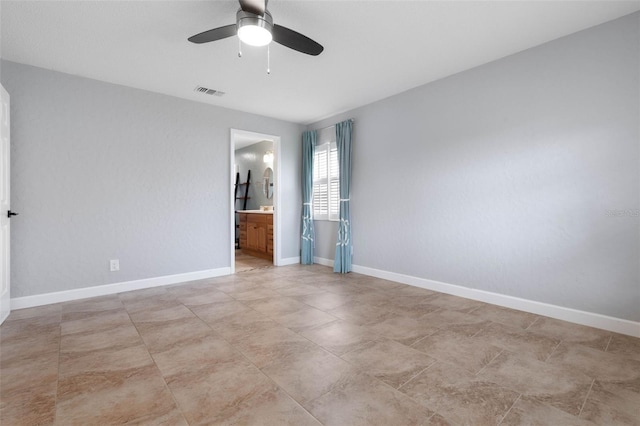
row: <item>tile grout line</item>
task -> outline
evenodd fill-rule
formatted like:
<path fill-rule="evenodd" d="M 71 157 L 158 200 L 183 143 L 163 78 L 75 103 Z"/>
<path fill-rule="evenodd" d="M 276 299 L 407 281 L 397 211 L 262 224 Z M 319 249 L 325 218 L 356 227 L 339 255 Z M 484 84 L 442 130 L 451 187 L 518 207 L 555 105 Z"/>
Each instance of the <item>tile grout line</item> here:
<path fill-rule="evenodd" d="M 439 361 L 436 361 L 424 369 L 417 375 L 413 377 L 402 385 L 396 389 L 394 387 L 380 379 L 374 376 L 372 376 L 365 372 L 361 373 L 367 376 L 393 391 L 398 392 L 402 395 L 410 400 L 420 407 L 424 408 L 437 414 L 437 411 L 430 408 L 416 400 L 412 397 L 404 392 L 400 391 L 400 388 L 405 385 L 411 381 L 416 377 L 423 372 L 427 370 L 437 363 Z M 429 417 L 429 418 L 433 417 L 433 414 Z"/>
<path fill-rule="evenodd" d="M 375 340 L 368 340 L 359 344 L 354 348 L 344 354 L 340 355 L 321 345 L 312 341 L 305 336 L 295 331 L 285 327 L 299 336 L 303 338 L 317 347 L 335 356 L 350 365 L 354 366 L 356 374 L 360 373 L 372 378 L 382 384 L 382 385 L 400 393 L 415 403 L 419 406 L 435 412 L 416 401 L 408 395 L 402 392 L 374 376 L 372 376 L 365 372 L 361 371 L 351 363 L 343 358 L 342 355 L 352 352 Z M 258 367 L 249 360 L 250 363 L 260 370 L 263 375 L 264 375 L 277 385 L 276 386 L 288 395 L 315 419 L 316 417 L 309 412 L 294 398 L 265 373 Z M 352 323 L 346 320 L 338 318 L 336 320 L 325 324 L 321 324 L 317 326 L 325 326 L 334 322 L 340 321 L 354 325 L 359 327 L 363 327 L 363 325 Z M 318 399 L 331 392 L 332 388 L 326 392 L 307 402 L 308 403 Z M 407 383 L 421 373 L 437 363 L 437 359 L 436 361 L 406 382 L 403 385 Z M 273 318 L 256 310 L 252 307 L 245 304 L 249 308 L 263 315 L 268 318 L 273 320 Z M 246 359 L 246 356 L 242 351 L 230 343 L 235 348 L 239 350 Z M 379 337 L 384 337 L 376 333 L 372 333 Z M 329 313 L 323 310 L 322 310 L 324 313 Z M 266 368 L 269 364 L 262 368 Z M 322 424 L 319 419 L 316 419 Z M 241 300 L 239 302 L 244 304 Z"/>
<path fill-rule="evenodd" d="M 546 363 L 551 357 L 557 349 L 564 341 L 565 340 L 560 340 L 553 349 L 552 349 L 543 362 L 545 362 Z"/>
<path fill-rule="evenodd" d="M 256 368 L 280 390 L 289 397 L 306 412 L 313 418 L 319 421 L 300 403 L 288 393 L 285 389 L 281 387 L 267 374 L 260 368 L 248 359 L 246 355 L 234 345 L 218 334 L 218 332 L 212 328 L 212 326 L 201 318 L 193 311 L 191 307 L 184 305 L 179 299 L 180 306 L 188 307 L 187 308 L 194 316 L 209 329 L 212 331 L 212 336 L 215 336 L 226 342 L 237 351 L 239 355 Z M 431 409 L 422 404 L 419 403 L 408 395 L 401 391 L 407 384 L 411 382 L 423 373 L 431 368 L 437 363 L 442 361 L 435 359 L 436 361 L 411 377 L 397 388 L 396 388 L 376 377 L 370 375 L 363 370 L 362 373 L 371 378 L 381 383 L 387 388 L 396 390 L 400 393 L 416 403 L 420 406 L 429 409 L 431 412 Z M 181 413 L 186 422 L 186 418 L 180 406 L 175 399 L 175 397 L 168 386 L 164 376 L 155 363 L 155 358 L 151 353 L 138 328 L 136 323 L 131 319 L 131 315 L 124 304 L 123 305 L 124 309 L 127 313 L 131 323 L 133 325 L 142 341 L 145 348 L 153 360 L 157 370 L 163 378 L 166 387 L 170 392 L 178 409 Z M 293 332 L 304 339 L 308 340 L 320 349 L 328 353 L 331 353 L 349 364 L 354 365 L 343 359 L 342 356 L 356 351 L 371 341 L 362 343 L 341 356 L 334 354 L 323 346 L 311 341 L 297 331 L 278 323 L 281 326 Z M 59 323 L 60 337 L 58 344 L 58 374 L 56 386 L 56 392 L 55 396 L 56 406 L 54 416 L 54 423 L 57 417 L 57 396 L 60 376 L 61 346 L 61 322 L 62 312 L 61 310 Z M 515 405 L 520 401 L 525 394 L 518 392 L 518 396 L 501 419 L 498 424 L 503 424 Z M 592 379 L 590 386 L 577 416 L 580 416 L 586 406 L 587 401 L 589 400 L 592 389 L 595 384 L 596 379 Z M 562 339 L 558 339 L 558 343 L 551 350 L 543 362 L 548 362 L 552 355 L 558 351 L 559 346 L 566 342 Z M 484 366 L 476 373 L 476 376 L 482 373 L 482 371 L 504 352 L 510 353 L 507 349 L 500 348 L 500 352 L 495 356 Z M 231 296 L 235 301 L 240 303 L 252 310 L 259 313 L 269 319 L 274 319 L 268 315 L 263 314 L 250 306 L 245 304 L 245 302 L 234 298 Z M 533 332 L 528 330 L 540 319 L 545 317 L 540 317 L 534 319 L 524 330 L 531 332 Z M 612 341 L 613 334 L 610 334 L 604 350 L 606 353 Z M 413 343 L 413 345 L 404 345 L 415 350 L 414 345 L 430 336 L 426 336 Z M 338 293 L 334 293 L 330 291 L 322 290 L 328 293 L 343 296 L 347 296 L 346 294 Z M 312 400 L 307 401 L 307 404 L 316 399 L 320 398 L 330 392 L 329 391 Z M 322 327 L 337 321 L 337 320 L 324 324 L 318 324 L 318 326 Z M 434 411 L 431 416 L 425 417 L 430 420 L 434 415 L 439 413 Z M 445 308 L 437 308 L 435 312 L 445 310 Z M 481 330 L 478 330 L 472 337 L 476 337 Z M 226 294 L 226 293 L 214 287 L 216 291 Z M 475 308 L 467 314 L 474 312 L 480 308 Z M 311 306 L 313 308 L 318 309 L 323 312 L 329 313 L 321 309 Z M 341 321 L 352 324 L 348 321 L 338 319 Z M 140 325 L 143 325 L 144 321 L 140 321 Z M 378 333 L 373 332 L 374 335 L 379 336 Z M 192 305 L 194 308 L 199 305 Z M 360 327 L 365 328 L 357 324 L 354 324 Z M 305 303 L 297 301 L 307 306 Z M 281 296 L 285 298 L 289 296 Z M 489 324 L 493 323 L 490 320 Z M 210 323 L 215 325 L 215 322 Z M 290 297 L 294 299 L 296 297 Z M 132 312 L 135 314 L 135 310 Z"/>
<path fill-rule="evenodd" d="M 520 399 L 521 399 L 522 395 L 523 394 L 519 394 L 518 398 L 517 398 L 507 411 L 500 421 L 497 426 L 500 426 L 507 417 L 510 412 Z"/>
<path fill-rule="evenodd" d="M 192 312 L 192 314 L 213 332 L 218 337 L 223 340 L 235 350 L 250 364 L 260 372 L 265 377 L 271 382 L 280 390 L 286 394 L 291 400 L 322 425 L 325 425 L 310 412 L 296 399 L 290 394 L 259 367 L 249 359 L 245 353 L 242 350 L 222 336 L 217 333 L 211 326 L 211 325 L 198 316 L 190 307 L 183 304 L 183 305 Z M 256 310 L 250 306 L 245 304 L 242 301 L 234 300 L 240 303 L 252 310 L 261 314 L 270 319 L 270 317 Z M 324 348 L 310 341 L 310 342 L 323 349 Z M 271 363 L 264 366 L 263 369 L 272 364 Z"/>
<path fill-rule="evenodd" d="M 473 314 L 473 312 L 474 312 L 482 307 L 483 306 L 476 306 L 476 307 L 471 309 L 470 311 L 466 312 L 466 314 Z M 478 315 L 473 315 L 476 316 L 480 316 Z"/>
<path fill-rule="evenodd" d="M 141 334 L 135 321 L 131 317 L 131 315 L 125 304 L 120 300 L 123 305 L 123 307 L 128 316 L 130 321 L 136 330 L 147 352 L 147 353 L 152 360 L 155 367 L 164 384 L 165 388 L 170 394 L 175 405 L 178 410 L 187 424 L 190 424 L 185 413 L 182 408 L 168 384 L 165 376 L 160 369 L 154 357 Z M 182 306 L 186 306 L 180 302 Z M 178 302 L 180 301 L 174 297 Z"/>
<path fill-rule="evenodd" d="M 577 416 L 575 416 L 579 418 L 585 406 L 590 394 L 596 379 L 594 378 L 592 381 L 589 389 L 582 404 L 579 412 Z"/>
<path fill-rule="evenodd" d="M 412 376 L 398 387 L 397 389 L 398 391 L 408 383 L 410 382 L 415 378 L 420 375 L 438 362 L 440 361 L 434 358 L 435 360 L 434 362 L 429 365 Z"/>
<path fill-rule="evenodd" d="M 54 426 L 56 424 L 58 408 L 58 392 L 60 381 L 60 362 L 61 352 L 62 330 L 62 308 L 61 306 L 60 316 L 59 329 L 60 333 L 58 341 L 58 350 L 57 357 L 58 363 L 56 382 L 56 387 L 54 399 L 55 403 L 54 417 L 53 422 Z"/>
<path fill-rule="evenodd" d="M 543 317 L 538 316 L 532 323 L 523 330 L 529 330 L 529 328 L 530 328 L 537 322 L 538 322 L 539 319 Z"/>
<path fill-rule="evenodd" d="M 611 334 L 608 341 L 606 346 L 604 350 L 604 352 L 607 352 L 611 342 L 613 338 L 613 334 Z"/>
<path fill-rule="evenodd" d="M 432 333 L 419 339 L 410 345 L 406 345 L 412 349 L 419 350 L 414 347 L 414 346 L 421 342 L 429 337 L 433 336 L 435 334 L 439 331 L 440 331 L 440 327 L 436 327 L 436 331 L 435 331 Z M 425 352 L 419 351 L 423 353 Z"/>
<path fill-rule="evenodd" d="M 483 331 L 485 330 L 492 325 L 497 323 L 491 320 L 486 320 L 487 322 L 487 324 L 483 326 L 475 333 L 470 337 L 473 338 L 474 338 Z"/>
<path fill-rule="evenodd" d="M 300 333 L 281 323 L 274 317 L 270 315 L 261 312 L 257 310 L 251 306 L 242 301 L 236 299 L 236 301 L 242 304 L 248 308 L 252 310 L 274 322 L 280 326 L 285 328 L 312 343 L 315 345 L 325 349 L 325 348 L 312 341 L 305 336 Z M 334 317 L 335 319 L 327 323 L 314 325 L 307 327 L 301 327 L 304 329 L 312 328 L 316 326 L 324 326 L 330 324 L 339 320 L 339 318 Z M 294 300 L 299 303 L 309 306 L 299 301 L 293 297 L 280 295 L 280 297 L 285 297 L 290 298 Z M 303 308 L 292 312 L 285 313 L 284 315 L 294 314 L 295 313 L 300 312 Z M 327 312 L 320 310 L 329 315 Z M 253 299 L 256 300 L 261 300 L 259 299 Z"/>
<path fill-rule="evenodd" d="M 319 420 L 296 399 L 267 374 L 262 370 L 272 364 L 272 363 L 267 364 L 261 368 L 254 364 L 241 349 L 237 347 L 222 336 L 218 336 L 239 352 L 243 358 L 261 372 L 260 373 L 273 383 L 276 387 L 287 395 L 291 400 L 322 425 L 325 424 Z M 252 310 L 274 321 L 280 326 L 282 325 L 269 316 L 257 310 L 241 301 L 235 300 Z M 319 345 L 287 327 L 286 328 L 319 348 L 326 350 L 325 348 Z M 199 319 L 215 332 L 210 325 L 200 318 L 196 313 L 192 311 Z"/>
<path fill-rule="evenodd" d="M 503 348 L 499 348 L 501 349 L 499 353 L 496 355 L 476 373 L 475 372 L 475 377 L 476 377 L 488 366 L 498 357 L 504 352 L 505 352 L 505 349 Z M 501 384 L 500 386 L 502 386 Z"/>
<path fill-rule="evenodd" d="M 374 342 L 378 339 L 371 339 L 373 340 L 369 340 L 362 342 L 359 343 L 354 347 L 348 351 L 341 354 L 338 354 L 329 350 L 329 349 L 322 347 L 332 353 L 339 358 L 350 364 L 352 364 L 352 363 L 341 357 L 344 357 L 343 356 L 351 353 L 359 349 L 365 345 L 372 342 Z"/>
<path fill-rule="evenodd" d="M 284 393 L 296 404 L 310 416 L 317 421 L 322 425 L 326 425 L 303 406 L 301 402 L 300 402 L 290 394 L 274 380 L 267 374 L 260 369 L 261 374 L 262 374 L 270 381 L 280 390 Z M 312 401 L 306 401 L 311 402 Z"/>
<path fill-rule="evenodd" d="M 177 409 L 180 413 L 187 424 L 190 424 L 185 413 L 180 405 L 171 389 L 168 385 L 166 378 L 160 369 L 157 364 L 154 356 L 149 351 L 146 347 L 146 343 L 143 342 L 147 351 L 153 362 L 164 384 L 165 388 L 171 396 L 174 402 Z"/>
<path fill-rule="evenodd" d="M 439 363 L 443 363 L 447 364 L 447 362 L 436 358 L 433 358 L 437 360 L 436 361 L 427 367 L 423 370 L 422 370 L 420 374 L 424 373 L 426 371 L 432 368 L 437 364 Z M 403 387 L 405 386 L 415 379 L 419 374 L 417 375 L 416 375 L 409 380 L 404 383 L 403 383 L 401 387 Z"/>
<path fill-rule="evenodd" d="M 350 364 L 348 361 L 343 359 L 342 356 L 352 352 L 359 349 L 365 345 L 375 341 L 379 338 L 384 337 L 377 334 L 378 333 L 373 333 L 376 338 L 359 343 L 352 349 L 340 355 L 321 345 L 314 342 L 315 344 L 336 356 L 341 359 Z M 360 327 L 363 326 L 356 324 L 340 319 L 336 320 L 338 321 L 333 321 L 322 325 L 331 324 L 335 322 L 340 321 L 353 325 Z M 307 338 L 304 335 L 303 337 Z"/>
<path fill-rule="evenodd" d="M 279 385 L 259 367 L 249 359 L 243 351 L 235 345 L 222 336 L 211 327 L 211 325 L 199 316 L 192 310 L 190 306 L 184 305 L 181 301 L 181 304 L 185 307 L 217 337 L 226 342 L 230 346 L 248 363 L 258 370 L 265 377 L 288 396 L 307 413 L 321 424 L 324 424 L 317 419 L 303 406 L 284 389 Z M 250 306 L 236 299 L 233 300 L 242 304 L 248 308 L 263 315 L 264 315 Z M 183 411 L 178 404 L 181 412 Z M 202 305 L 193 305 L 197 307 Z M 271 318 L 265 315 L 267 318 L 272 319 Z M 216 291 L 222 291 L 217 289 L 216 289 Z M 223 292 L 221 293 L 228 294 Z"/>
<path fill-rule="evenodd" d="M 443 361 L 437 360 L 430 365 L 408 380 L 396 389 L 395 390 L 399 392 L 410 400 L 417 404 L 417 405 L 435 413 L 428 418 L 430 419 L 437 414 L 446 419 L 446 417 L 441 414 L 437 411 L 418 401 L 411 396 L 400 390 L 403 387 L 412 381 L 420 375 L 431 368 L 435 365 Z M 383 384 L 387 385 L 393 389 L 391 386 L 383 382 Z"/>
<path fill-rule="evenodd" d="M 533 321 L 524 328 L 524 330 L 526 330 L 534 324 L 534 323 L 541 317 L 535 314 L 532 314 L 536 316 L 535 317 Z"/>

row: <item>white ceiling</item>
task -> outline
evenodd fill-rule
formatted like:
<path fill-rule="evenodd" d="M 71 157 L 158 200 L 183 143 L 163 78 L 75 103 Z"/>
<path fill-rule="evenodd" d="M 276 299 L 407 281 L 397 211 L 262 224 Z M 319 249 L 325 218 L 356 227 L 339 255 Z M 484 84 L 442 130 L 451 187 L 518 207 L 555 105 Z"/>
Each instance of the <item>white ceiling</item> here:
<path fill-rule="evenodd" d="M 640 1 L 306 1 L 271 0 L 268 5 L 276 23 L 303 33 L 322 44 L 326 49 L 318 58 L 302 54 L 273 43 L 271 47 L 271 75 L 266 75 L 266 48 L 243 47 L 243 58 L 237 56 L 238 43 L 236 37 L 201 45 L 186 42 L 188 37 L 205 30 L 235 22 L 236 1 L 3 1 L 1 5 L 1 55 L 8 60 L 295 122 L 307 123 L 357 107 L 639 10 Z M 223 98 L 194 93 L 195 86 L 203 86 L 227 92 Z"/>

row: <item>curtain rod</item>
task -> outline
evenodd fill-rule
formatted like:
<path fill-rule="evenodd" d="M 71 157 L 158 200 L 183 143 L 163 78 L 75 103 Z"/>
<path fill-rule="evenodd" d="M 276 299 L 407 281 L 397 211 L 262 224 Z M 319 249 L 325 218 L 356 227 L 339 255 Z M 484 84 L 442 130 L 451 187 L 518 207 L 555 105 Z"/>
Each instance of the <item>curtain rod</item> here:
<path fill-rule="evenodd" d="M 336 124 L 332 125 L 317 129 L 313 129 L 316 131 L 320 131 L 336 126 L 334 125 Z M 349 121 L 353 123 L 355 120 L 352 118 L 345 120 L 342 121 Z"/>

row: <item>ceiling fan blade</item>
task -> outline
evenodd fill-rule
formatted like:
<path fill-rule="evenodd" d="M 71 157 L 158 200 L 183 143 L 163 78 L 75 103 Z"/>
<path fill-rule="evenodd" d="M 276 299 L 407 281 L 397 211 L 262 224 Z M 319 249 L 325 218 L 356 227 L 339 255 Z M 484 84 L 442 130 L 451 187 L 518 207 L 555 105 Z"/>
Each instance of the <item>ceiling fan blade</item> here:
<path fill-rule="evenodd" d="M 243 11 L 251 13 L 262 16 L 264 16 L 266 8 L 266 0 L 239 0 L 240 6 Z"/>
<path fill-rule="evenodd" d="M 323 46 L 311 39 L 293 30 L 276 24 L 274 24 L 272 33 L 273 39 L 276 42 L 299 52 L 315 56 L 319 55 L 324 50 Z"/>
<path fill-rule="evenodd" d="M 229 25 L 213 29 L 200 33 L 188 38 L 188 41 L 199 44 L 218 40 L 226 38 L 233 36 L 237 34 L 237 28 L 236 24 Z"/>

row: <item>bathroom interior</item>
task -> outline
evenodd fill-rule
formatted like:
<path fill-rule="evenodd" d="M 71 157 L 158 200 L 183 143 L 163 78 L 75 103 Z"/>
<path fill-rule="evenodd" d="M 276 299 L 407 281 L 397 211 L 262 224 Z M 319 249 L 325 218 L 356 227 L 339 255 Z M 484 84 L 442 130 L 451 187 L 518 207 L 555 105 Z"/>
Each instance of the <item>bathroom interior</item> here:
<path fill-rule="evenodd" d="M 273 266 L 274 241 L 273 224 L 274 205 L 273 201 L 274 187 L 274 141 L 264 140 L 259 142 L 237 148 L 234 153 L 235 185 L 235 269 L 236 273 L 258 268 Z"/>

